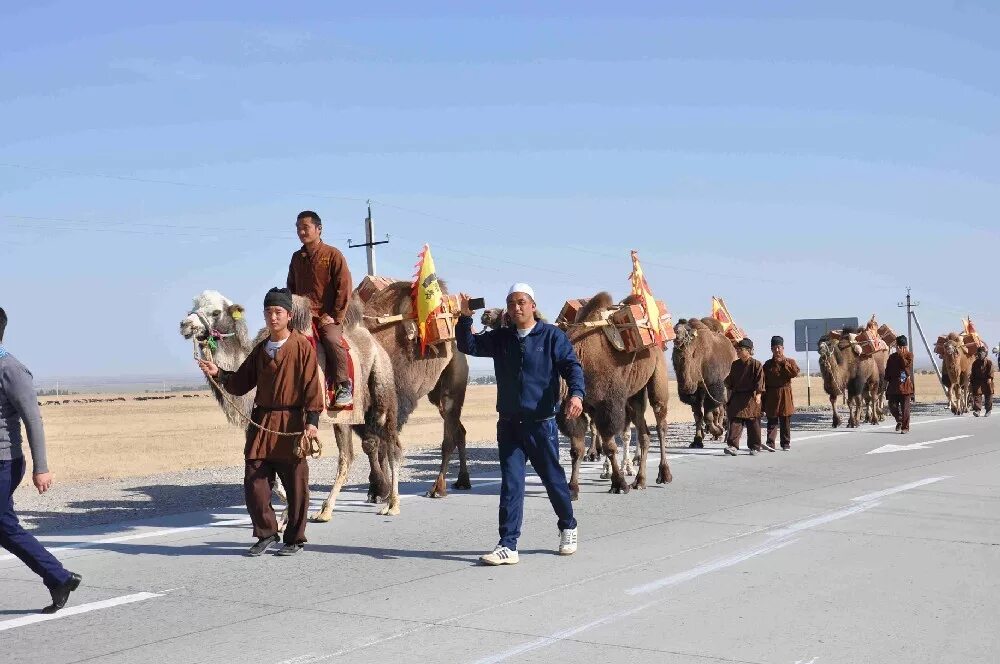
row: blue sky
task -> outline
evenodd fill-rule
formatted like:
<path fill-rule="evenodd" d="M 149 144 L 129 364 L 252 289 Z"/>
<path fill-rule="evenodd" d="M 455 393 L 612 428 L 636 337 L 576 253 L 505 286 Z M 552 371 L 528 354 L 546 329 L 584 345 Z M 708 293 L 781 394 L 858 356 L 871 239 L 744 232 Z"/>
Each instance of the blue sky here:
<path fill-rule="evenodd" d="M 554 314 L 564 300 L 606 289 L 619 298 L 627 293 L 628 249 L 639 249 L 651 286 L 677 317 L 707 314 L 711 294 L 724 295 L 738 322 L 760 343 L 776 332 L 791 338 L 794 318 L 876 315 L 900 329 L 906 326 L 897 304 L 912 285 L 927 335 L 953 330 L 969 312 L 992 344 L 1000 338 L 1000 317 L 991 294 L 1000 172 L 1000 10 L 989 2 L 669 3 L 386 3 L 360 8 L 337 3 L 233 3 L 13 2 L 0 7 L 0 303 L 12 318 L 4 343 L 41 377 L 196 373 L 176 327 L 196 293 L 216 288 L 256 312 L 264 290 L 282 281 L 295 247 L 294 215 L 307 207 L 324 215 L 324 239 L 345 251 L 358 278 L 365 272 L 364 252 L 346 249 L 346 240 L 363 238 L 364 201 L 373 198 L 378 232 L 393 239 L 377 251 L 380 273 L 407 278 L 423 242 L 430 243 L 440 273 L 454 286 L 499 303 L 513 280 L 533 283 L 543 309 Z"/>

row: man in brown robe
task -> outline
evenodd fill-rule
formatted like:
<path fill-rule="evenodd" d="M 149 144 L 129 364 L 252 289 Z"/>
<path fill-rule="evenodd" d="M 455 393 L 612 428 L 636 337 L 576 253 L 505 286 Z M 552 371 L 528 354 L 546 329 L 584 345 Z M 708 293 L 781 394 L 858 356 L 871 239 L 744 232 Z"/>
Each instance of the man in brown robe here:
<path fill-rule="evenodd" d="M 799 375 L 800 370 L 795 360 L 784 355 L 783 338 L 775 335 L 771 340 L 772 357 L 763 364 L 765 387 L 763 402 L 763 408 L 767 418 L 767 439 L 763 447 L 769 451 L 775 451 L 774 445 L 780 428 L 780 443 L 782 450 L 789 451 L 791 440 L 791 417 L 795 410 L 791 380 Z"/>
<path fill-rule="evenodd" d="M 309 340 L 302 334 L 289 328 L 292 309 L 292 294 L 286 289 L 272 288 L 264 298 L 265 320 L 270 333 L 269 338 L 257 345 L 236 371 L 221 370 L 212 362 L 198 360 L 205 374 L 216 379 L 225 390 L 235 395 L 243 395 L 256 387 L 255 403 L 251 415 L 252 421 L 271 431 L 289 433 L 304 432 L 309 439 L 316 436 L 319 416 L 324 404 L 315 351 Z M 275 476 L 279 477 L 286 491 L 288 520 L 284 533 L 284 546 L 277 555 L 292 555 L 303 549 L 309 502 L 308 467 L 306 459 L 299 456 L 300 435 L 277 435 L 250 425 L 246 431 L 244 488 L 246 503 L 258 541 L 248 550 L 248 555 L 259 556 L 278 541 L 278 526 L 271 500 Z"/>
<path fill-rule="evenodd" d="M 970 387 L 974 398 L 973 407 L 973 413 L 976 417 L 980 416 L 980 411 L 985 405 L 985 418 L 991 415 L 994 390 L 994 366 L 992 361 L 988 356 L 988 350 L 981 346 L 977 352 L 977 358 L 972 365 L 970 374 Z"/>
<path fill-rule="evenodd" d="M 353 386 L 348 375 L 347 350 L 342 346 L 343 324 L 353 287 L 351 275 L 344 255 L 337 249 L 321 242 L 322 222 L 318 214 L 312 211 L 303 211 L 297 216 L 296 231 L 303 246 L 292 255 L 287 278 L 287 287 L 293 294 L 306 297 L 311 301 L 313 315 L 326 356 L 326 378 L 337 388 L 332 407 L 343 409 L 353 404 Z"/>
<path fill-rule="evenodd" d="M 743 430 L 747 428 L 747 443 L 750 455 L 755 455 L 761 450 L 761 396 L 765 389 L 763 368 L 761 363 L 752 357 L 753 345 L 751 339 L 743 339 L 737 345 L 737 359 L 732 363 L 729 375 L 725 381 L 728 391 L 727 414 L 730 422 L 725 453 L 732 456 L 736 456 Z"/>
<path fill-rule="evenodd" d="M 885 372 L 887 383 L 887 388 L 886 392 L 889 404 L 889 408 L 896 421 L 895 430 L 903 434 L 909 434 L 911 410 L 911 403 L 914 392 L 913 365 L 913 355 L 908 348 L 908 339 L 904 336 L 898 336 L 897 340 L 896 351 L 888 358 Z"/>

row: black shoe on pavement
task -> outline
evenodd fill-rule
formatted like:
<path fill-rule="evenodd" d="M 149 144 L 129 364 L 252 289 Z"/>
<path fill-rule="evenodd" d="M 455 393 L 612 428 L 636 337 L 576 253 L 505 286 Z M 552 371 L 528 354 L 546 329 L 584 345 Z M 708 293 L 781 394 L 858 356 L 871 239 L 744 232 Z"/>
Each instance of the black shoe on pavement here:
<path fill-rule="evenodd" d="M 696 441 L 689 444 L 689 449 L 704 449 L 704 443 L 699 441 Z"/>
<path fill-rule="evenodd" d="M 83 578 L 79 574 L 71 573 L 68 580 L 56 588 L 50 589 L 50 593 L 52 600 L 52 604 L 42 609 L 41 613 L 46 614 L 52 614 L 63 608 L 68 600 L 70 593 L 78 588 Z"/>
<path fill-rule="evenodd" d="M 298 544 L 286 544 L 279 550 L 274 554 L 277 556 L 291 556 L 296 554 L 303 550 L 304 545 L 300 543 Z"/>
<path fill-rule="evenodd" d="M 247 556 L 256 557 L 262 555 L 272 545 L 278 543 L 279 539 L 278 535 L 275 534 L 268 537 L 260 538 L 256 543 L 251 546 L 247 552 Z"/>

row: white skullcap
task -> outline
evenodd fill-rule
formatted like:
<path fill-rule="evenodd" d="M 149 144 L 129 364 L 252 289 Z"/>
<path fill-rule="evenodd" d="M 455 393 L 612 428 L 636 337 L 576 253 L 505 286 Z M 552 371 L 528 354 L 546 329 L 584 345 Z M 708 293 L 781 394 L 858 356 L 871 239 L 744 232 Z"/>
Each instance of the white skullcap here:
<path fill-rule="evenodd" d="M 515 293 L 523 293 L 529 296 L 534 302 L 535 298 L 533 289 L 527 284 L 519 281 L 511 286 L 508 293 L 508 297 Z"/>

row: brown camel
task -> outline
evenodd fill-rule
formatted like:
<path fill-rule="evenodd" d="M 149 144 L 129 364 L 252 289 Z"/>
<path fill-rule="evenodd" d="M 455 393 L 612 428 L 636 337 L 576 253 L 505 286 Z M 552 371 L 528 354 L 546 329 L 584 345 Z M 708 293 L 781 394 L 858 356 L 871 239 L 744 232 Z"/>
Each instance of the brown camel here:
<path fill-rule="evenodd" d="M 395 281 L 371 296 L 365 306 L 365 324 L 379 343 L 388 353 L 394 369 L 398 410 L 397 420 L 400 431 L 424 395 L 437 407 L 444 422 L 439 475 L 427 494 L 430 498 L 447 496 L 447 474 L 451 455 L 457 446 L 460 464 L 458 476 L 452 488 L 462 490 L 471 489 L 466 448 L 466 431 L 460 419 L 466 396 L 469 370 L 466 356 L 458 352 L 455 341 L 428 345 L 425 353 L 421 354 L 415 321 L 409 317 L 413 314 L 411 282 Z M 402 314 L 404 321 L 380 323 L 378 319 Z M 442 289 L 447 294 L 446 285 L 441 281 Z"/>
<path fill-rule="evenodd" d="M 583 368 L 587 395 L 584 401 L 584 416 L 568 421 L 562 411 L 557 417 L 560 430 L 571 439 L 572 476 L 569 485 L 573 500 L 578 499 L 580 466 L 585 453 L 585 438 L 589 420 L 595 424 L 602 441 L 602 450 L 611 464 L 611 493 L 628 492 L 629 488 L 618 460 L 616 437 L 624 432 L 630 420 L 638 433 L 640 462 L 631 488 L 646 489 L 646 469 L 651 433 L 645 421 L 646 397 L 653 408 L 660 445 L 660 462 L 656 483 L 667 483 L 673 480 L 666 458 L 668 391 L 668 370 L 664 352 L 658 345 L 635 352 L 625 352 L 617 350 L 601 327 L 569 326 L 567 333 Z M 602 311 L 615 305 L 609 293 L 602 292 L 594 296 L 581 310 L 576 322 L 598 321 L 602 319 Z"/>
<path fill-rule="evenodd" d="M 725 382 L 736 355 L 732 342 L 723 334 L 721 323 L 715 318 L 680 320 L 675 326 L 675 337 L 672 361 L 677 379 L 679 400 L 691 407 L 695 421 L 695 437 L 689 448 L 703 448 L 706 431 L 717 441 L 725 432 L 725 413 L 726 393 Z"/>
<path fill-rule="evenodd" d="M 849 412 L 848 427 L 854 428 L 860 426 L 865 406 L 875 400 L 878 387 L 878 373 L 874 359 L 870 357 L 862 357 L 860 348 L 855 342 L 856 335 L 850 334 L 847 338 L 835 341 L 826 336 L 821 337 L 819 343 L 819 363 L 825 392 L 828 394 L 833 412 L 833 427 L 840 427 L 841 421 L 837 408 L 837 400 L 846 393 L 846 400 Z"/>
<path fill-rule="evenodd" d="M 966 353 L 961 337 L 956 333 L 950 333 L 942 346 L 942 382 L 947 391 L 951 412 L 956 415 L 961 415 L 969 411 L 969 404 L 971 392 L 971 368 L 975 358 Z"/>
<path fill-rule="evenodd" d="M 393 368 L 388 355 L 361 324 L 363 307 L 355 296 L 350 303 L 344 325 L 344 334 L 351 346 L 355 364 L 356 391 L 354 408 L 364 411 L 365 423 L 355 425 L 334 424 L 334 432 L 339 453 L 337 477 L 325 504 L 331 508 L 347 477 L 353 458 L 352 430 L 359 435 L 374 471 L 370 477 L 369 498 L 373 503 L 379 497 L 387 497 L 387 503 L 381 514 L 394 515 L 399 513 L 398 472 L 401 453 L 397 431 Z M 204 342 L 214 337 L 217 343 L 212 358 L 222 369 L 235 370 L 268 333 L 265 327 L 252 340 L 249 335 L 242 305 L 233 303 L 216 291 L 205 291 L 194 299 L 193 310 L 181 321 L 180 332 L 184 338 Z M 254 390 L 239 399 L 225 396 L 210 382 L 210 389 L 231 423 L 246 428 L 254 397 Z M 312 336 L 310 307 L 306 299 L 295 295 L 292 328 Z M 322 366 L 322 346 L 318 346 Z"/>

